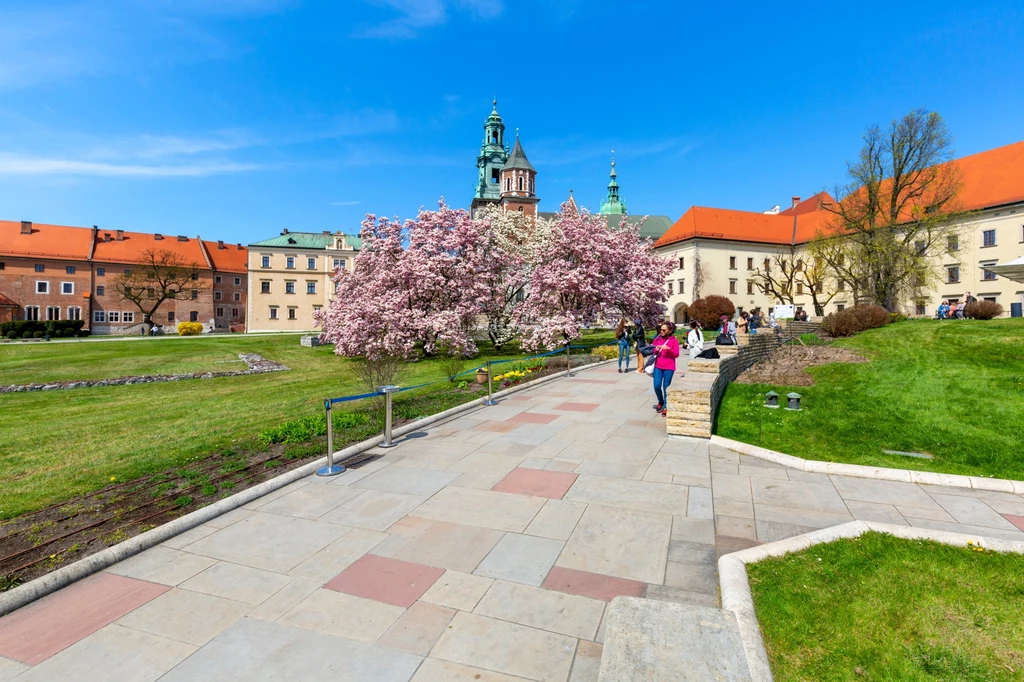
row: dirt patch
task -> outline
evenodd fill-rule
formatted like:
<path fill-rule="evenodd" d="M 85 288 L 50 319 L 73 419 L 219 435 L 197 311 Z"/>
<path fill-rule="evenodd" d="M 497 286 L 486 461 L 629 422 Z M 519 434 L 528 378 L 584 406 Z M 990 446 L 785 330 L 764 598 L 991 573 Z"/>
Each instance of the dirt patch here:
<path fill-rule="evenodd" d="M 739 375 L 735 382 L 745 384 L 764 384 L 794 386 L 809 386 L 815 383 L 811 374 L 806 371 L 810 367 L 839 362 L 867 362 L 867 359 L 847 349 L 830 346 L 800 346 L 786 345 L 777 349 L 767 358 L 759 362 Z"/>

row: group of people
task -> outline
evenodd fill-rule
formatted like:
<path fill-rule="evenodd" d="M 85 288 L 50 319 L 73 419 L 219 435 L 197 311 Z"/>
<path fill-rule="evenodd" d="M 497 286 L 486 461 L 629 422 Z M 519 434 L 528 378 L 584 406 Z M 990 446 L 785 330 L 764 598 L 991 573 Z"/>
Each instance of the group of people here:
<path fill-rule="evenodd" d="M 954 300 L 948 302 L 944 300 L 940 304 L 937 310 L 937 318 L 941 320 L 944 319 L 964 319 L 966 316 L 966 308 L 968 304 L 976 302 L 978 300 L 967 291 L 962 301 Z"/>
<path fill-rule="evenodd" d="M 667 415 L 667 391 L 676 370 L 676 360 L 683 349 L 688 350 L 690 359 L 697 357 L 704 349 L 704 336 L 697 321 L 690 321 L 690 327 L 682 349 L 675 335 L 677 328 L 673 322 L 665 321 L 659 324 L 655 338 L 648 344 L 642 321 L 638 319 L 631 321 L 623 318 L 615 330 L 615 337 L 619 347 L 618 373 L 629 372 L 630 359 L 634 350 L 637 355 L 637 373 L 646 373 L 652 376 L 657 403 L 653 408 L 663 416 Z"/>

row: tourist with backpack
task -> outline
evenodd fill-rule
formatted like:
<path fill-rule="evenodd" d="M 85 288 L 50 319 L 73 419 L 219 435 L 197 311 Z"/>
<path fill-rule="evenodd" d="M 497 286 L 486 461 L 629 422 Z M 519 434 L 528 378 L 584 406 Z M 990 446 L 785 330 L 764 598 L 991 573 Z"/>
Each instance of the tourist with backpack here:
<path fill-rule="evenodd" d="M 670 322 L 663 322 L 659 328 L 659 333 L 652 343 L 654 351 L 655 362 L 653 372 L 654 389 L 658 403 L 654 409 L 666 417 L 667 411 L 667 390 L 673 377 L 676 367 L 676 360 L 679 356 L 680 350 L 678 340 L 674 337 L 675 325 Z"/>
<path fill-rule="evenodd" d="M 625 318 L 621 318 L 618 326 L 615 331 L 615 338 L 617 342 L 619 350 L 618 363 L 618 373 L 623 373 L 623 360 L 625 360 L 625 372 L 629 372 L 629 364 L 633 339 L 633 325 Z"/>

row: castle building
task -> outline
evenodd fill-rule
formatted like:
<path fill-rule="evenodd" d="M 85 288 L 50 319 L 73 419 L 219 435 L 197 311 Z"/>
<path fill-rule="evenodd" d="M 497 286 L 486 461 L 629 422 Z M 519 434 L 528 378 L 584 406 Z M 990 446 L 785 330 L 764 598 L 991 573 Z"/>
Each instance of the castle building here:
<path fill-rule="evenodd" d="M 484 125 L 484 139 L 477 158 L 478 181 L 471 207 L 472 214 L 476 215 L 477 211 L 486 206 L 498 206 L 505 212 L 515 212 L 531 219 L 536 219 L 539 200 L 536 194 L 536 170 L 529 161 L 521 144 L 517 130 L 515 143 L 510 152 L 504 138 L 505 126 L 493 100 L 493 108 Z"/>

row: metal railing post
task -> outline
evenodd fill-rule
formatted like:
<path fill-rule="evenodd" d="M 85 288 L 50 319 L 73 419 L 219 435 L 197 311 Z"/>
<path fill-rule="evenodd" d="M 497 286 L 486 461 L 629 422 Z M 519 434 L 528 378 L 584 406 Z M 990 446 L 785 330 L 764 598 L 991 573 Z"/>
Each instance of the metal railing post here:
<path fill-rule="evenodd" d="M 487 378 L 488 395 L 486 399 L 483 403 L 484 406 L 492 406 L 498 403 L 492 398 L 492 384 L 491 361 L 487 361 L 486 369 L 488 380 Z"/>
<path fill-rule="evenodd" d="M 380 387 L 380 391 L 385 395 L 385 418 L 384 441 L 377 447 L 386 448 L 390 448 L 396 445 L 392 439 L 392 394 L 399 390 L 398 386 L 389 385 Z"/>
<path fill-rule="evenodd" d="M 566 346 L 566 359 L 567 363 L 566 374 L 566 378 L 569 378 L 573 376 L 571 372 L 571 365 L 570 350 L 571 342 L 567 341 Z"/>
<path fill-rule="evenodd" d="M 334 463 L 333 423 L 332 416 L 332 401 L 328 397 L 325 401 L 326 427 L 327 433 L 327 466 L 321 468 L 317 470 L 316 475 L 321 476 L 332 476 L 340 474 L 347 470 L 345 467 Z"/>

